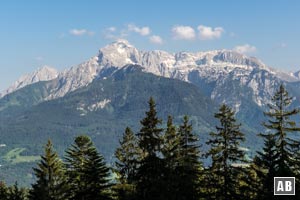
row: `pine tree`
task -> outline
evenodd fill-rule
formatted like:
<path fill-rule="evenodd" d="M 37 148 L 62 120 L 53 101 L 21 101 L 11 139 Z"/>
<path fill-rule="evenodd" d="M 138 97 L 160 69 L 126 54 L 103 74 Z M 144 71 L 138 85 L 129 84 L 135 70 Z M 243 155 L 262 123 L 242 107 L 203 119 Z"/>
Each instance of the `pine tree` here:
<path fill-rule="evenodd" d="M 138 178 L 137 187 L 137 195 L 139 200 L 165 199 L 164 195 L 166 190 L 165 189 L 164 179 L 165 175 L 165 170 L 164 163 L 162 158 L 162 154 L 161 147 L 163 141 L 162 138 L 162 129 L 158 127 L 163 122 L 157 117 L 157 113 L 155 107 L 156 106 L 153 98 L 150 98 L 149 103 L 149 111 L 146 112 L 146 116 L 141 122 L 142 126 L 138 134 L 139 143 L 139 147 L 141 150 L 142 155 L 137 174 L 137 180 Z"/>
<path fill-rule="evenodd" d="M 45 147 L 45 155 L 41 156 L 41 160 L 37 168 L 34 168 L 35 175 L 37 179 L 36 183 L 32 185 L 32 189 L 30 192 L 30 199 L 35 200 L 64 200 L 68 199 L 66 195 L 67 190 L 65 172 L 62 161 L 59 158 L 56 152 L 54 152 L 52 144 L 49 139 Z"/>
<path fill-rule="evenodd" d="M 178 149 L 180 140 L 179 134 L 177 132 L 176 128 L 173 124 L 173 120 L 172 116 L 168 116 L 167 125 L 167 126 L 163 139 L 164 139 L 163 143 L 163 147 L 162 152 L 164 156 L 165 161 L 168 169 L 170 170 L 175 167 L 176 163 L 177 162 L 176 157 L 178 153 Z"/>
<path fill-rule="evenodd" d="M 279 156 L 276 151 L 275 144 L 275 140 L 273 135 L 268 135 L 265 137 L 264 148 L 263 146 L 263 151 L 259 152 L 257 152 L 258 155 L 253 159 L 253 163 L 251 164 L 251 168 L 256 174 L 256 180 L 252 180 L 252 190 L 254 190 L 256 194 L 256 199 L 261 199 L 270 200 L 274 198 L 274 190 L 273 186 L 274 182 L 274 178 L 276 175 L 276 162 L 278 161 L 279 157 Z"/>
<path fill-rule="evenodd" d="M 124 134 L 122 139 L 120 142 L 120 147 L 115 151 L 115 155 L 117 159 L 116 164 L 116 173 L 117 171 L 119 177 L 119 181 L 122 183 L 133 183 L 135 179 L 134 177 L 136 173 L 137 167 L 137 162 L 139 158 L 139 151 L 137 143 L 137 139 L 132 131 L 129 127 L 127 127 Z"/>
<path fill-rule="evenodd" d="M 275 143 L 276 154 L 278 154 L 278 158 L 275 164 L 275 172 L 276 176 L 283 177 L 296 177 L 296 194 L 300 192 L 300 173 L 299 169 L 300 163 L 300 141 L 293 139 L 292 135 L 300 131 L 300 127 L 297 127 L 295 122 L 291 118 L 297 115 L 300 111 L 298 108 L 290 109 L 289 108 L 294 98 L 290 96 L 282 83 L 279 88 L 274 95 L 272 99 L 272 104 L 268 104 L 269 111 L 263 113 L 269 118 L 267 122 L 263 123 L 268 132 L 267 134 L 261 134 L 262 137 L 266 138 L 270 136 L 274 137 Z"/>
<path fill-rule="evenodd" d="M 104 158 L 97 152 L 96 148 L 92 148 L 90 151 L 89 159 L 86 164 L 85 174 L 88 185 L 87 190 L 88 191 L 86 200 L 87 199 L 102 199 L 100 200 L 110 199 L 109 194 L 108 188 L 110 188 L 112 184 L 109 184 L 109 175 L 110 177 L 109 169 L 104 161 Z"/>
<path fill-rule="evenodd" d="M 164 139 L 162 151 L 163 154 L 166 171 L 165 180 L 166 187 L 166 191 L 168 198 L 168 199 L 172 200 L 177 198 L 178 200 L 179 196 L 179 195 L 178 191 L 180 179 L 176 171 L 176 166 L 178 166 L 179 145 L 180 139 L 179 135 L 176 129 L 175 125 L 173 125 L 173 120 L 172 116 L 168 116 L 167 125 L 167 127 L 165 131 L 163 139 Z"/>
<path fill-rule="evenodd" d="M 160 149 L 162 142 L 162 133 L 163 129 L 158 127 L 158 126 L 162 124 L 162 120 L 157 117 L 156 106 L 154 99 L 151 97 L 149 101 L 149 111 L 146 112 L 146 117 L 140 122 L 142 126 L 139 133 L 138 134 L 139 142 L 139 146 L 143 152 L 143 156 L 145 157 L 152 156 L 156 156 L 160 153 Z"/>
<path fill-rule="evenodd" d="M 279 89 L 275 94 L 272 99 L 273 104 L 268 104 L 269 111 L 263 113 L 269 118 L 268 122 L 262 124 L 272 133 L 265 134 L 261 134 L 262 137 L 268 137 L 268 135 L 273 135 L 275 142 L 276 150 L 279 155 L 279 158 L 276 164 L 277 167 L 276 172 L 276 176 L 295 176 L 295 169 L 300 165 L 299 161 L 295 157 L 299 152 L 300 142 L 293 139 L 287 133 L 294 133 L 300 131 L 300 127 L 296 127 L 296 123 L 290 118 L 300 112 L 300 110 L 296 108 L 294 109 L 288 110 L 288 108 L 292 102 L 293 98 L 294 97 L 290 97 L 287 91 L 282 84 Z"/>
<path fill-rule="evenodd" d="M 106 166 L 103 157 L 98 153 L 91 140 L 88 136 L 83 136 L 75 137 L 75 142 L 67 151 L 66 161 L 68 180 L 70 189 L 70 193 L 71 199 L 78 200 L 91 200 L 102 199 L 100 200 L 110 199 L 108 193 L 108 189 L 111 185 L 109 183 L 109 170 Z"/>
<path fill-rule="evenodd" d="M 200 180 L 200 170 L 202 169 L 202 165 L 200 161 L 200 152 L 198 144 L 198 138 L 192 132 L 192 126 L 189 122 L 189 118 L 186 116 L 184 116 L 182 125 L 180 125 L 178 133 L 179 140 L 179 144 L 177 148 L 177 152 L 176 157 L 177 162 L 175 166 L 175 172 L 178 180 L 177 191 L 178 191 L 176 199 L 187 200 L 194 200 L 199 199 L 200 191 L 199 178 Z"/>
<path fill-rule="evenodd" d="M 139 152 L 138 144 L 137 143 L 137 139 L 131 129 L 127 127 L 124 134 L 122 139 L 120 142 L 120 147 L 117 148 L 115 152 L 115 156 L 117 160 L 115 163 L 115 167 L 114 171 L 116 172 L 117 176 L 118 184 L 114 187 L 118 195 L 120 200 L 126 200 L 133 199 L 135 194 L 136 180 L 136 175 L 138 167 L 139 157 L 140 157 Z"/>
<path fill-rule="evenodd" d="M 238 198 L 238 191 L 239 185 L 235 177 L 242 171 L 240 167 L 235 167 L 231 164 L 235 164 L 245 162 L 244 156 L 244 152 L 240 148 L 240 143 L 245 140 L 244 135 L 240 130 L 241 125 L 236 123 L 236 120 L 234 116 L 235 113 L 227 106 L 223 104 L 220 108 L 218 113 L 215 114 L 215 118 L 219 119 L 220 123 L 220 126 L 216 126 L 217 132 L 210 132 L 211 139 L 206 143 L 211 146 L 211 147 L 206 156 L 211 156 L 212 164 L 209 170 L 214 175 L 210 177 L 212 179 L 213 185 L 211 185 L 213 189 L 210 188 L 206 191 L 211 190 L 214 194 L 209 194 L 215 198 L 222 199 L 226 200 Z"/>
<path fill-rule="evenodd" d="M 8 189 L 5 183 L 0 181 L 0 200 L 8 200 Z"/>
<path fill-rule="evenodd" d="M 23 188 L 21 188 L 19 187 L 17 181 L 14 185 L 8 188 L 8 200 L 27 200 L 27 191 Z"/>

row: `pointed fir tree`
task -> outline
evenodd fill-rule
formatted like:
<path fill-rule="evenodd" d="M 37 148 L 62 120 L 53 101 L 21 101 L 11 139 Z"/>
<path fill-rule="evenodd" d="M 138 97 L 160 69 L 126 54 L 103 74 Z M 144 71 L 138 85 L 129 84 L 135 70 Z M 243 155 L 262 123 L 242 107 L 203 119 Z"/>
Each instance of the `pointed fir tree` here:
<path fill-rule="evenodd" d="M 140 122 L 142 126 L 139 133 L 138 134 L 139 142 L 139 146 L 143 152 L 143 156 L 145 157 L 152 156 L 156 156 L 160 153 L 162 141 L 162 133 L 163 129 L 158 127 L 162 124 L 162 120 L 157 117 L 156 105 L 154 99 L 151 97 L 148 103 L 149 105 L 149 111 L 146 112 L 146 117 Z"/>
<path fill-rule="evenodd" d="M 164 134 L 163 141 L 163 147 L 162 151 L 165 159 L 168 166 L 168 168 L 174 167 L 175 165 L 176 160 L 175 159 L 178 148 L 179 142 L 179 136 L 177 133 L 176 127 L 174 126 L 173 122 L 173 118 L 172 116 L 168 116 L 167 125 L 167 127 Z"/>
<path fill-rule="evenodd" d="M 162 151 L 164 159 L 166 175 L 165 176 L 165 183 L 166 187 L 165 190 L 168 195 L 168 199 L 173 200 L 177 199 L 179 198 L 179 194 L 178 190 L 180 186 L 179 184 L 180 180 L 176 171 L 176 168 L 178 165 L 179 148 L 180 138 L 175 125 L 173 124 L 173 120 L 172 116 L 168 116 L 167 125 L 163 138 L 163 146 Z"/>
<path fill-rule="evenodd" d="M 297 108 L 289 108 L 293 100 L 293 97 L 290 97 L 286 89 L 282 83 L 279 88 L 275 93 L 272 99 L 272 103 L 268 105 L 269 111 L 263 113 L 269 118 L 268 121 L 263 123 L 264 127 L 268 130 L 268 133 L 260 135 L 264 138 L 268 137 L 268 135 L 273 135 L 275 142 L 276 153 L 278 154 L 278 159 L 275 164 L 276 176 L 283 177 L 296 177 L 296 194 L 300 192 L 300 155 L 300 141 L 295 139 L 295 134 L 299 134 L 300 129 L 292 118 L 299 114 L 300 110 Z"/>
<path fill-rule="evenodd" d="M 288 92 L 285 88 L 284 85 L 280 85 L 279 90 L 278 89 L 272 99 L 272 104 L 268 104 L 269 111 L 263 113 L 269 118 L 268 121 L 262 124 L 272 133 L 265 134 L 261 134 L 262 137 L 268 137 L 268 135 L 273 135 L 275 142 L 276 150 L 279 156 L 279 158 L 276 164 L 276 176 L 296 176 L 296 169 L 300 164 L 298 160 L 295 156 L 299 155 L 299 150 L 300 142 L 291 138 L 290 133 L 296 133 L 300 131 L 300 128 L 296 126 L 296 123 L 291 118 L 296 115 L 300 112 L 300 110 L 296 108 L 292 109 L 288 109 L 292 102 L 293 98 L 289 96 Z"/>
<path fill-rule="evenodd" d="M 164 163 L 162 157 L 161 144 L 162 146 L 162 129 L 158 127 L 163 122 L 157 117 L 156 106 L 152 96 L 149 101 L 149 111 L 146 112 L 146 117 L 140 121 L 142 126 L 138 134 L 139 143 L 139 147 L 141 150 L 142 155 L 137 174 L 137 180 L 138 178 L 137 187 L 137 198 L 140 200 L 148 200 L 157 199 L 155 200 L 165 199 L 164 195 L 166 190 L 165 189 L 164 179 L 165 175 Z"/>
<path fill-rule="evenodd" d="M 27 200 L 27 195 L 28 197 L 27 190 L 24 188 L 19 187 L 17 181 L 14 185 L 8 188 L 8 200 Z"/>
<path fill-rule="evenodd" d="M 279 158 L 279 154 L 276 151 L 275 140 L 273 135 L 266 135 L 263 150 L 256 153 L 258 154 L 254 157 L 253 162 L 250 167 L 255 173 L 256 174 L 256 178 L 251 180 L 251 183 L 247 183 L 252 187 L 249 189 L 252 189 L 256 195 L 255 194 L 255 199 L 259 199 L 272 200 L 274 197 L 274 178 L 276 175 L 276 164 Z"/>
<path fill-rule="evenodd" d="M 117 175 L 118 184 L 115 187 L 116 192 L 119 200 L 127 200 L 134 199 L 135 194 L 136 180 L 136 176 L 140 154 L 139 148 L 137 142 L 137 138 L 129 127 L 127 127 L 123 136 L 122 140 L 120 140 L 120 145 L 115 152 L 115 156 L 117 160 L 115 163 L 115 167 L 114 171 Z"/>
<path fill-rule="evenodd" d="M 68 199 L 66 195 L 67 191 L 66 179 L 64 167 L 62 162 L 57 154 L 53 149 L 52 143 L 49 139 L 45 147 L 45 152 L 43 156 L 41 156 L 41 160 L 37 168 L 33 168 L 37 181 L 32 185 L 32 189 L 30 192 L 30 200 L 64 200 Z"/>
<path fill-rule="evenodd" d="M 177 191 L 177 199 L 188 200 L 194 200 L 199 199 L 200 195 L 199 183 L 200 177 L 200 173 L 202 169 L 202 165 L 200 161 L 200 153 L 197 136 L 193 134 L 193 129 L 188 117 L 184 116 L 182 125 L 180 125 L 178 132 L 179 141 L 177 149 L 176 157 L 175 172 L 178 180 Z"/>
<path fill-rule="evenodd" d="M 5 183 L 1 181 L 0 182 L 0 200 L 8 200 L 8 189 Z"/>
<path fill-rule="evenodd" d="M 67 172 L 71 199 L 78 200 L 76 199 L 93 200 L 99 199 L 103 200 L 110 199 L 108 191 L 111 185 L 109 183 L 109 168 L 107 168 L 103 157 L 98 153 L 91 140 L 88 136 L 81 135 L 75 138 L 75 143 L 65 152 L 67 153 L 66 160 Z"/>
<path fill-rule="evenodd" d="M 120 147 L 117 148 L 115 152 L 115 156 L 117 160 L 115 164 L 116 166 L 116 170 L 114 170 L 118 173 L 119 181 L 122 183 L 133 183 L 135 179 L 134 177 L 136 173 L 137 167 L 137 162 L 139 158 L 139 151 L 138 147 L 137 138 L 129 127 L 127 127 L 124 134 L 122 139 L 120 142 Z"/>
<path fill-rule="evenodd" d="M 215 118 L 217 118 L 220 122 L 220 126 L 216 126 L 217 132 L 211 132 L 210 135 L 211 139 L 206 143 L 211 146 L 211 148 L 206 155 L 210 157 L 212 161 L 212 164 L 208 171 L 214 175 L 210 176 L 210 180 L 213 184 L 210 185 L 211 188 L 207 188 L 207 191 L 212 191 L 212 194 L 209 194 L 210 198 L 215 199 L 222 199 L 226 200 L 233 199 L 237 199 L 239 195 L 238 192 L 239 185 L 236 179 L 237 175 L 242 172 L 241 167 L 233 167 L 232 164 L 245 162 L 244 156 L 245 152 L 240 149 L 240 143 L 244 141 L 244 134 L 240 130 L 241 125 L 236 123 L 236 120 L 234 116 L 235 113 L 227 106 L 223 104 L 220 108 L 218 113 L 215 114 Z"/>

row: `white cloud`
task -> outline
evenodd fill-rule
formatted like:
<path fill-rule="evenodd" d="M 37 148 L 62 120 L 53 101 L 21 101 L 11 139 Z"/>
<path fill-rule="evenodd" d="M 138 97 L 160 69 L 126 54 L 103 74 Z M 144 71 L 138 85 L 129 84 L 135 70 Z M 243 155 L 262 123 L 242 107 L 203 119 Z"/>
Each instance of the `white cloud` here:
<path fill-rule="evenodd" d="M 108 27 L 106 30 L 110 32 L 114 32 L 118 29 L 117 28 L 112 26 L 113 27 Z"/>
<path fill-rule="evenodd" d="M 252 46 L 248 44 L 243 45 L 237 46 L 236 46 L 233 50 L 242 54 L 248 54 L 255 53 L 257 50 L 255 46 Z"/>
<path fill-rule="evenodd" d="M 135 32 L 143 36 L 145 36 L 149 35 L 151 31 L 149 27 L 145 26 L 146 27 L 139 27 L 133 24 L 129 24 L 127 27 L 129 32 L 130 31 Z"/>
<path fill-rule="evenodd" d="M 103 31 L 103 34 L 106 39 L 117 39 L 118 37 L 116 34 L 117 28 L 112 26 L 107 28 Z"/>
<path fill-rule="evenodd" d="M 80 36 L 87 35 L 91 36 L 95 34 L 94 33 L 93 31 L 89 31 L 85 29 L 73 29 L 69 31 L 70 34 L 76 36 Z"/>
<path fill-rule="evenodd" d="M 195 31 L 192 27 L 188 26 L 174 26 L 172 29 L 173 39 L 180 40 L 191 40 L 195 39 Z"/>
<path fill-rule="evenodd" d="M 123 29 L 124 30 L 121 30 L 119 34 L 119 38 L 125 38 L 129 35 L 128 31 Z"/>
<path fill-rule="evenodd" d="M 278 46 L 281 48 L 286 48 L 287 46 L 288 45 L 284 42 L 280 43 Z"/>
<path fill-rule="evenodd" d="M 220 38 L 222 34 L 224 31 L 224 29 L 222 27 L 218 27 L 214 28 L 206 26 L 201 25 L 200 24 L 197 28 L 199 32 L 199 36 L 201 40 L 211 40 Z"/>
<path fill-rule="evenodd" d="M 45 59 L 41 56 L 38 56 L 34 58 L 36 59 L 34 60 L 39 61 L 43 61 Z"/>
<path fill-rule="evenodd" d="M 163 41 L 161 37 L 157 35 L 152 35 L 149 39 L 151 43 L 158 44 L 163 44 Z"/>

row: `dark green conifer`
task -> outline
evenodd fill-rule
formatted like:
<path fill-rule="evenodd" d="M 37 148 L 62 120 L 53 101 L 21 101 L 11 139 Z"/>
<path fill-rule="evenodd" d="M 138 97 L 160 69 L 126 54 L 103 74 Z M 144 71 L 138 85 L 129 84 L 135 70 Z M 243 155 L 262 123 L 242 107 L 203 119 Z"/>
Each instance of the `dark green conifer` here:
<path fill-rule="evenodd" d="M 151 97 L 149 101 L 149 111 L 146 112 L 146 117 L 140 122 L 142 126 L 138 134 L 139 142 L 139 147 L 141 148 L 143 155 L 143 157 L 153 156 L 157 156 L 160 152 L 162 143 L 162 133 L 163 129 L 159 127 L 162 123 L 162 120 L 157 117 L 156 105 L 154 99 Z"/>
<path fill-rule="evenodd" d="M 177 199 L 188 200 L 194 200 L 199 199 L 200 191 L 200 187 L 199 183 L 200 179 L 200 173 L 202 169 L 202 165 L 200 161 L 200 152 L 199 148 L 198 139 L 194 133 L 193 135 L 193 130 L 188 117 L 184 115 L 182 126 L 181 124 L 178 131 L 179 143 L 175 152 L 176 157 L 175 170 L 175 175 L 177 176 L 178 184 L 176 189 L 177 191 Z"/>
<path fill-rule="evenodd" d="M 162 158 L 162 147 L 163 143 L 162 134 L 162 128 L 159 128 L 162 122 L 157 116 L 154 99 L 150 97 L 149 104 L 149 111 L 146 112 L 146 116 L 141 122 L 142 126 L 138 134 L 139 143 L 139 147 L 141 150 L 141 159 L 138 170 L 137 175 L 137 196 L 139 200 L 150 200 L 154 199 L 158 200 L 162 199 L 166 199 L 165 194 L 165 187 L 164 180 L 166 175 L 165 169 L 165 165 Z"/>
<path fill-rule="evenodd" d="M 108 192 L 110 186 L 109 181 L 109 170 L 106 166 L 104 159 L 97 151 L 89 137 L 83 135 L 75 138 L 75 142 L 67 151 L 66 162 L 68 178 L 71 199 L 78 200 L 84 199 L 85 200 L 93 200 L 102 199 L 100 200 L 110 199 Z"/>
<path fill-rule="evenodd" d="M 0 200 L 8 200 L 8 189 L 5 183 L 1 181 L 0 182 Z"/>
<path fill-rule="evenodd" d="M 120 200 L 129 200 L 133 199 L 135 194 L 136 180 L 136 175 L 138 167 L 138 163 L 140 158 L 139 148 L 137 143 L 137 139 L 131 129 L 127 127 L 123 136 L 122 140 L 120 140 L 120 145 L 115 152 L 115 157 L 118 159 L 115 163 L 115 167 L 114 171 L 116 172 L 117 176 L 118 184 L 114 187 Z"/>
<path fill-rule="evenodd" d="M 172 116 L 168 116 L 167 125 L 167 127 L 164 134 L 164 142 L 162 150 L 166 171 L 165 179 L 166 187 L 166 192 L 169 200 L 178 199 L 179 197 L 178 188 L 180 187 L 179 184 L 180 179 L 176 171 L 176 168 L 178 165 L 179 148 L 180 138 L 175 126 L 173 123 L 173 119 Z"/>
<path fill-rule="evenodd" d="M 300 184 L 300 141 L 295 139 L 295 134 L 298 134 L 300 130 L 293 118 L 300 112 L 299 108 L 289 108 L 294 98 L 290 96 L 282 83 L 279 88 L 274 95 L 272 99 L 272 103 L 268 104 L 269 110 L 263 114 L 268 117 L 268 121 L 263 123 L 263 124 L 267 130 L 265 134 L 260 134 L 263 138 L 267 138 L 270 134 L 274 138 L 275 142 L 275 149 L 278 158 L 275 162 L 274 167 L 275 175 L 279 177 L 296 177 L 296 194 L 300 192 L 299 186 Z M 265 189 L 269 186 L 265 185 Z"/>
<path fill-rule="evenodd" d="M 168 168 L 170 169 L 175 167 L 176 161 L 176 155 L 178 154 L 179 140 L 179 136 L 177 132 L 176 128 L 173 124 L 173 120 L 172 116 L 168 116 L 167 125 L 167 127 L 164 136 L 163 147 L 162 151 Z"/>
<path fill-rule="evenodd" d="M 54 152 L 52 144 L 49 139 L 45 147 L 45 152 L 43 156 L 41 156 L 41 160 L 37 168 L 34 168 L 34 172 L 37 179 L 36 183 L 32 184 L 32 189 L 30 192 L 30 199 L 35 200 L 64 200 L 68 199 L 66 195 L 67 192 L 66 179 L 64 167 L 62 162 L 59 158 L 56 152 Z"/>
<path fill-rule="evenodd" d="M 254 190 L 256 194 L 256 199 L 260 199 L 271 200 L 274 198 L 274 178 L 276 174 L 277 169 L 276 164 L 279 158 L 279 154 L 277 154 L 276 149 L 274 137 L 273 135 L 266 135 L 265 138 L 264 146 L 262 151 L 257 152 L 258 155 L 253 159 L 253 163 L 251 164 L 251 168 L 256 174 L 256 179 L 252 179 L 252 183 L 248 183 L 251 187 L 250 189 Z"/>
<path fill-rule="evenodd" d="M 278 154 L 279 158 L 276 164 L 276 176 L 295 176 L 296 174 L 294 169 L 298 168 L 300 164 L 296 157 L 299 152 L 300 141 L 294 139 L 289 135 L 292 133 L 299 132 L 300 128 L 296 126 L 296 123 L 291 118 L 300 112 L 299 108 L 289 109 L 287 108 L 291 105 L 293 98 L 289 96 L 288 92 L 282 84 L 279 89 L 275 94 L 272 99 L 272 104 L 268 104 L 269 111 L 263 113 L 269 118 L 268 121 L 262 124 L 268 129 L 268 134 L 261 134 L 262 137 L 268 137 L 268 135 L 272 135 L 274 137 L 275 141 L 276 150 Z"/>
<path fill-rule="evenodd" d="M 17 181 L 14 185 L 8 188 L 8 200 L 27 200 L 27 190 L 24 188 L 19 187 Z"/>
<path fill-rule="evenodd" d="M 206 143 L 211 146 L 211 147 L 207 154 L 211 158 L 212 164 L 208 171 L 214 175 L 210 177 L 210 181 L 214 184 L 211 184 L 211 188 L 208 188 L 207 191 L 211 190 L 212 194 L 207 195 L 211 198 L 228 200 L 233 199 L 237 199 L 239 195 L 238 189 L 239 185 L 237 178 L 242 171 L 241 164 L 245 162 L 244 155 L 244 151 L 240 149 L 240 143 L 244 141 L 244 134 L 240 130 L 241 125 L 236 123 L 236 120 L 234 116 L 235 113 L 227 106 L 223 104 L 220 108 L 218 113 L 215 114 L 215 117 L 220 121 L 220 125 L 216 126 L 217 132 L 210 132 L 211 139 Z"/>

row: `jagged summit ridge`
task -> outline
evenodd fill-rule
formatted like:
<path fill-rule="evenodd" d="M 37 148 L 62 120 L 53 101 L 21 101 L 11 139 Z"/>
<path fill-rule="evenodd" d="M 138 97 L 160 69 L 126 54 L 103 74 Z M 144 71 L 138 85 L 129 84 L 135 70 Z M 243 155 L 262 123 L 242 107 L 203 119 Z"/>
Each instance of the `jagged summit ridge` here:
<path fill-rule="evenodd" d="M 169 53 L 164 51 L 157 50 L 153 51 L 139 51 L 127 41 L 123 40 L 119 40 L 115 42 L 100 49 L 98 57 L 99 57 L 99 64 L 105 66 L 112 66 L 121 67 L 127 64 L 139 64 L 145 66 L 146 70 L 153 71 L 160 71 L 154 68 L 164 67 L 171 68 L 179 68 L 191 66 L 216 65 L 225 65 L 223 64 L 231 65 L 249 67 L 256 67 L 265 68 L 265 66 L 262 62 L 255 58 L 250 58 L 246 56 L 230 50 L 220 50 L 204 52 L 198 52 L 194 53 L 190 52 L 181 52 L 174 54 Z"/>
<path fill-rule="evenodd" d="M 136 48 L 125 40 L 118 40 L 100 49 L 97 55 L 78 65 L 59 73 L 53 69 L 37 70 L 42 72 L 43 76 L 38 73 L 33 73 L 33 75 L 22 78 L 9 88 L 5 94 L 9 93 L 27 85 L 40 81 L 55 79 L 57 84 L 53 87 L 51 94 L 45 99 L 49 100 L 63 96 L 69 92 L 85 86 L 89 84 L 96 78 L 103 78 L 126 65 L 133 64 L 139 65 L 143 67 L 143 71 L 155 74 L 155 75 L 178 79 L 192 83 L 202 87 L 201 82 L 210 83 L 214 86 L 209 93 L 210 97 L 224 103 L 228 103 L 238 108 L 241 103 L 235 97 L 232 99 L 222 92 L 227 82 L 234 81 L 238 81 L 240 85 L 249 88 L 253 94 L 252 98 L 256 104 L 261 105 L 269 99 L 273 92 L 274 85 L 282 81 L 298 81 L 297 75 L 293 75 L 269 68 L 262 62 L 256 58 L 246 56 L 231 50 L 218 50 L 202 52 L 189 52 L 169 53 L 165 51 L 158 50 L 150 51 L 141 51 Z"/>
<path fill-rule="evenodd" d="M 98 59 L 99 66 L 107 67 L 115 67 L 119 68 L 128 64 L 138 64 L 144 67 L 145 71 L 153 73 L 157 75 L 172 78 L 177 78 L 188 81 L 186 74 L 192 70 L 201 70 L 206 77 L 207 75 L 207 71 L 221 71 L 227 74 L 236 68 L 242 68 L 246 70 L 252 70 L 255 68 L 269 70 L 261 61 L 255 58 L 251 58 L 230 50 L 219 50 L 203 52 L 198 52 L 194 53 L 190 52 L 180 52 L 174 54 L 159 50 L 151 51 L 139 51 L 132 45 L 128 41 L 120 40 L 104 47 L 99 50 Z M 214 77 L 216 80 L 218 77 Z"/>

